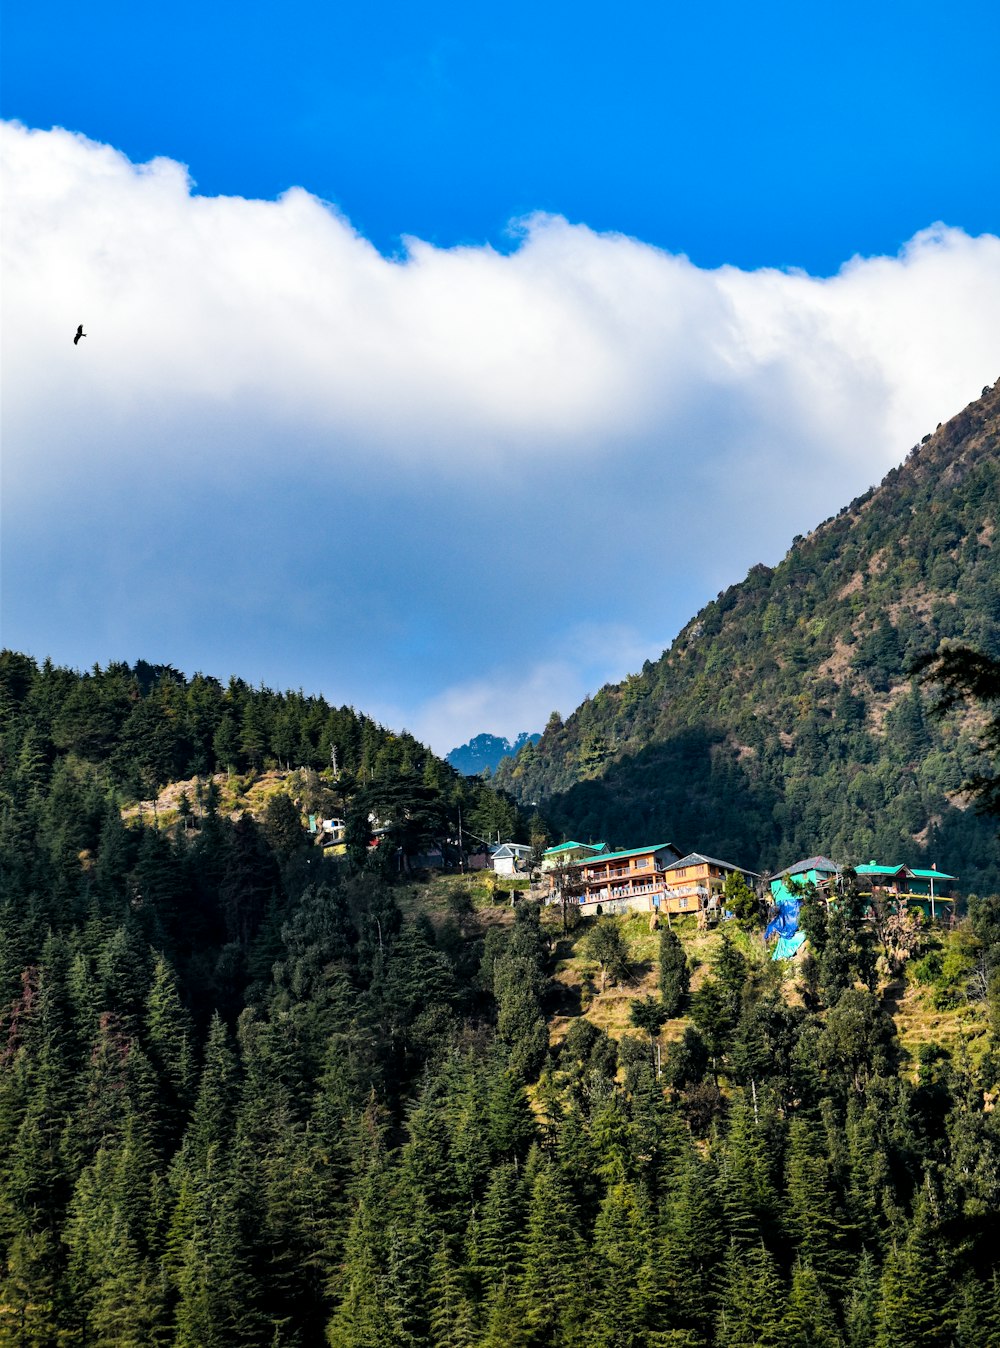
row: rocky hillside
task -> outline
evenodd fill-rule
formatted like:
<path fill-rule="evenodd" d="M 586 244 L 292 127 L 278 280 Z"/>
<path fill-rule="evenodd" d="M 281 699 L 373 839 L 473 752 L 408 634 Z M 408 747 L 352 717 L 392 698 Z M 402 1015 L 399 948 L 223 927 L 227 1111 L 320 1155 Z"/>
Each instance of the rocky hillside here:
<path fill-rule="evenodd" d="M 822 852 L 851 860 L 931 861 L 962 876 L 965 890 L 1000 889 L 995 824 L 969 810 L 959 788 L 979 761 L 972 718 L 935 721 L 907 673 L 915 658 L 945 641 L 960 640 L 1000 656 L 1000 382 L 920 444 L 881 483 L 795 543 L 778 567 L 759 566 L 699 612 L 657 661 L 590 698 L 564 723 L 551 722 L 540 741 L 501 766 L 496 782 L 524 800 L 540 800 L 551 823 L 575 837 L 599 837 L 626 844 L 662 836 L 763 869 L 783 865 L 800 855 Z"/>

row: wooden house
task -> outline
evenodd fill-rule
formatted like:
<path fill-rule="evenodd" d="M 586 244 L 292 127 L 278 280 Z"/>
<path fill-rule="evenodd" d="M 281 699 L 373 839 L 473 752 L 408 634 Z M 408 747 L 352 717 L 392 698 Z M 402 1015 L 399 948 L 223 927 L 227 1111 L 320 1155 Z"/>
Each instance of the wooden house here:
<path fill-rule="evenodd" d="M 734 874 L 742 875 L 752 890 L 760 876 L 743 867 L 698 853 L 689 853 L 668 865 L 664 871 L 663 880 L 665 893 L 661 906 L 671 913 L 684 913 L 718 909 L 727 877 Z"/>
<path fill-rule="evenodd" d="M 854 868 L 861 886 L 862 898 L 876 890 L 900 900 L 908 906 L 916 906 L 933 918 L 937 918 L 939 906 L 944 904 L 946 912 L 952 912 L 955 899 L 951 890 L 956 877 L 940 871 L 935 866 L 928 870 L 911 868 L 904 865 L 880 865 L 873 861 Z"/>
<path fill-rule="evenodd" d="M 659 908 L 665 892 L 663 881 L 663 869 L 682 854 L 674 844 L 668 843 L 614 852 L 604 852 L 568 867 L 567 876 L 574 899 L 584 914 L 653 911 Z M 555 876 L 550 874 L 551 897 L 557 898 Z"/>

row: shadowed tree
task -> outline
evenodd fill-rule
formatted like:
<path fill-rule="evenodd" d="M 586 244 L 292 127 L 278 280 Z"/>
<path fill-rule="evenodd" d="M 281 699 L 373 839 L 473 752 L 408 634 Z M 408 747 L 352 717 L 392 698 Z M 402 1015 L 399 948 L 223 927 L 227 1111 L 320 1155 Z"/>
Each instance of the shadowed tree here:
<path fill-rule="evenodd" d="M 995 758 L 1000 758 L 1000 710 L 992 710 L 1000 701 L 1000 661 L 966 646 L 957 646 L 932 655 L 926 655 L 917 661 L 912 672 L 918 675 L 921 683 L 937 686 L 940 690 L 934 705 L 935 712 L 940 715 L 962 703 L 971 701 L 980 705 L 984 718 L 979 734 L 983 752 Z M 973 776 L 963 787 L 976 797 L 978 806 L 983 812 L 1000 816 L 1000 773 L 980 773 Z"/>
<path fill-rule="evenodd" d="M 659 1076 L 659 1064 L 658 1036 L 668 1018 L 667 1010 L 656 998 L 649 996 L 633 1001 L 630 1006 L 630 1021 L 632 1025 L 646 1033 L 649 1038 L 651 1058 L 654 1070 Z"/>
<path fill-rule="evenodd" d="M 605 991 L 609 979 L 614 982 L 620 982 L 629 978 L 629 950 L 618 920 L 612 917 L 602 917 L 585 934 L 581 946 L 584 954 L 598 965 L 601 978 L 601 992 Z"/>

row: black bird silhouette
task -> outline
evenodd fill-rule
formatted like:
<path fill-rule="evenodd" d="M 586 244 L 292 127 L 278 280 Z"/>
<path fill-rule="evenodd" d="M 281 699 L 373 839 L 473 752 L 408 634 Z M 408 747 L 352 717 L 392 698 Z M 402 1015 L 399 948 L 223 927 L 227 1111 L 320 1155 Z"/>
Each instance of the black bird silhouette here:
<path fill-rule="evenodd" d="M 78 344 L 81 337 L 85 337 L 88 335 L 83 330 L 83 325 L 79 324 L 74 339 L 74 345 Z"/>

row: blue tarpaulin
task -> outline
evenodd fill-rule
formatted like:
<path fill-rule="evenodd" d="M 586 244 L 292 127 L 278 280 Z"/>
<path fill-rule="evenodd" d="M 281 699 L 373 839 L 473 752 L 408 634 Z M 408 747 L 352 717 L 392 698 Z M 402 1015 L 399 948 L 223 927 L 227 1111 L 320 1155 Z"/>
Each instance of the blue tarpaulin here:
<path fill-rule="evenodd" d="M 777 960 L 789 959 L 797 952 L 806 939 L 804 932 L 798 931 L 790 937 L 780 936 L 779 937 L 772 955 L 772 959 Z"/>
<path fill-rule="evenodd" d="M 777 960 L 791 958 L 800 947 L 806 936 L 798 930 L 800 902 L 796 896 L 778 898 L 776 902 L 777 913 L 765 930 L 765 937 L 777 936 L 778 940 L 771 958 Z"/>

